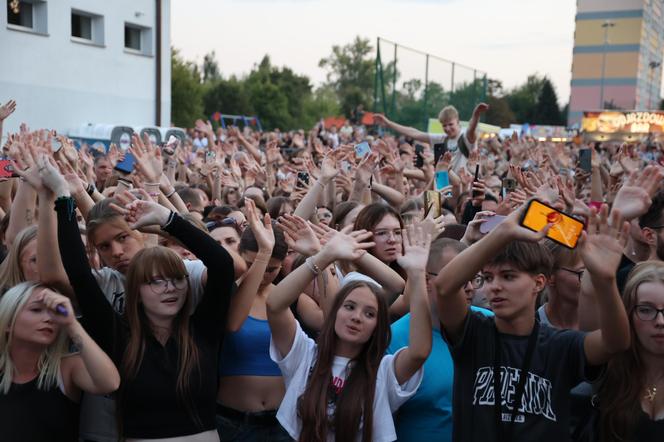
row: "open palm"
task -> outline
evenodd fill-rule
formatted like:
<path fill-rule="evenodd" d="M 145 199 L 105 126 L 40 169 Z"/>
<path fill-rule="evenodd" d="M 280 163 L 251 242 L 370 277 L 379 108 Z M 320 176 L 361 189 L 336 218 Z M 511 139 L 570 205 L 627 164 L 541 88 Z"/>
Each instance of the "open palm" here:
<path fill-rule="evenodd" d="M 424 270 L 427 263 L 429 252 L 429 248 L 431 241 L 431 233 L 425 233 L 421 226 L 410 225 L 406 231 L 403 240 L 403 254 L 397 258 L 397 262 L 405 271 L 411 271 Z"/>
<path fill-rule="evenodd" d="M 590 274 L 602 278 L 610 278 L 614 277 L 620 263 L 628 235 L 629 224 L 624 222 L 620 210 L 614 209 L 611 214 L 611 223 L 608 222 L 608 207 L 604 204 L 598 213 L 593 211 L 589 219 L 588 232 L 583 234 L 580 246 L 581 256 L 586 267 Z"/>

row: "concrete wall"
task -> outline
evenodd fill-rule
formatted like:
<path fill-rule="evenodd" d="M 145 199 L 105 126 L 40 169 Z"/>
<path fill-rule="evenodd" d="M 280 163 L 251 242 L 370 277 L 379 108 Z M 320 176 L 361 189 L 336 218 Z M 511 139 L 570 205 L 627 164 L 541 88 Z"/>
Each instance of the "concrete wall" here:
<path fill-rule="evenodd" d="M 87 123 L 104 123 L 132 125 L 154 125 L 156 118 L 155 105 L 156 85 L 155 30 L 156 0 L 50 0 L 45 2 L 47 20 L 45 33 L 24 32 L 8 24 L 6 7 L 0 7 L 0 58 L 2 65 L 0 72 L 0 103 L 12 98 L 17 101 L 17 111 L 6 122 L 5 133 L 16 130 L 21 122 L 26 122 L 32 128 L 47 127 L 62 131 Z M 162 0 L 162 106 L 161 119 L 164 126 L 170 125 L 170 0 Z M 103 41 L 100 45 L 87 43 L 71 37 L 71 13 L 73 9 L 103 16 Z M 145 55 L 124 48 L 124 32 L 125 22 L 151 29 L 152 37 Z"/>

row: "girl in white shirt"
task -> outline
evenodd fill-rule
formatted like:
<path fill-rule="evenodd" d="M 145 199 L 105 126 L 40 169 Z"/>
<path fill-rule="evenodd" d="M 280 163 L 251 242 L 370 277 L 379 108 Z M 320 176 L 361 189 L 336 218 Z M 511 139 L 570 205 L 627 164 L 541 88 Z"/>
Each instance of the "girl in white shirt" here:
<path fill-rule="evenodd" d="M 421 367 L 431 351 L 431 325 L 425 283 L 425 268 L 431 238 L 412 226 L 404 238 L 404 252 L 397 260 L 408 276 L 405 295 L 410 300 L 411 313 L 415 319 L 411 321 L 409 347 L 402 348 L 393 355 L 384 355 L 390 340 L 390 328 L 387 302 L 371 285 L 361 282 L 352 283 L 324 301 L 325 320 L 317 343 L 306 336 L 288 308 L 316 275 L 338 260 L 356 261 L 375 243 L 368 241 L 372 232 L 360 231 L 350 232 L 350 228 L 327 234 L 324 247 L 273 289 L 267 300 L 267 314 L 272 334 L 271 355 L 282 371 L 287 391 L 277 415 L 278 420 L 294 439 L 310 441 L 391 441 L 397 439 L 391 415 L 416 392 L 422 377 Z"/>

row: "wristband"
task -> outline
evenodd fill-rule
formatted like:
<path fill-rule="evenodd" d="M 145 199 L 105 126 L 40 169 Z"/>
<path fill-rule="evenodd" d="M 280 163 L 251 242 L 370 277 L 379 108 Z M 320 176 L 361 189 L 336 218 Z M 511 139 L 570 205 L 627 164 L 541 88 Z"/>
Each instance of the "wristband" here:
<path fill-rule="evenodd" d="M 176 192 L 176 191 L 174 188 L 173 190 L 164 196 L 168 199 L 170 199 Z"/>
<path fill-rule="evenodd" d="M 86 192 L 89 196 L 92 196 L 96 190 L 95 184 L 91 183 L 87 185 Z"/>
<path fill-rule="evenodd" d="M 316 276 L 317 276 L 321 273 L 321 269 L 313 262 L 313 257 L 310 257 L 305 260 L 305 263 L 311 272 Z"/>

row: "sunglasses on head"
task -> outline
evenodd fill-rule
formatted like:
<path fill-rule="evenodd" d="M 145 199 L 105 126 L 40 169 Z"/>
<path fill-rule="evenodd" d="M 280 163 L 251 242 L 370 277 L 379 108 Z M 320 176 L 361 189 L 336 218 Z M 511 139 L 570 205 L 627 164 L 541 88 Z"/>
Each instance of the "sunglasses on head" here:
<path fill-rule="evenodd" d="M 226 226 L 230 226 L 237 227 L 237 221 L 233 218 L 228 217 L 221 220 L 216 220 L 210 221 L 206 223 L 206 227 L 208 231 L 211 231 L 219 227 Z"/>

